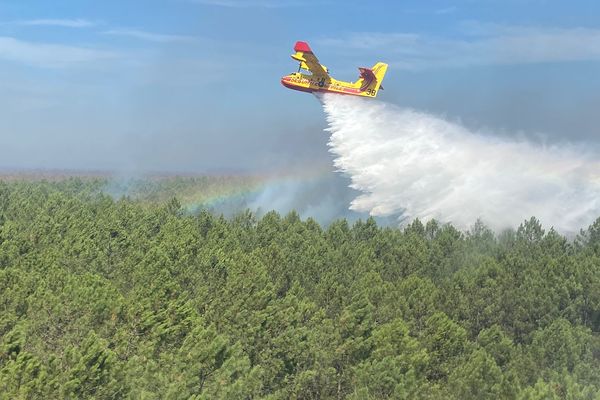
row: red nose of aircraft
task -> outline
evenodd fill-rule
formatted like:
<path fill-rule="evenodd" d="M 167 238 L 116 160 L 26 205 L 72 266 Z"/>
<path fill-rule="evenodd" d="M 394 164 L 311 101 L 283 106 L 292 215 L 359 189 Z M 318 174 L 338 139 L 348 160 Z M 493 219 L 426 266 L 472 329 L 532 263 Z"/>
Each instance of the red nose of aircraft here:
<path fill-rule="evenodd" d="M 291 79 L 287 76 L 285 76 L 281 78 L 281 84 L 286 87 L 289 88 L 290 88 L 289 79 Z"/>

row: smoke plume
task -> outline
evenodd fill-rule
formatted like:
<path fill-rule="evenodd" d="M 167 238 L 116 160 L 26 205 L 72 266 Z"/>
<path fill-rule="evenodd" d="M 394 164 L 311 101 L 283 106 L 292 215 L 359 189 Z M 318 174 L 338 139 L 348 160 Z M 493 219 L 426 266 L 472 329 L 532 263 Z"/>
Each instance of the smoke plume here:
<path fill-rule="evenodd" d="M 496 137 L 469 130 L 461 125 L 433 115 L 376 101 L 346 96 L 325 95 L 321 98 L 327 118 L 330 150 L 335 156 L 335 168 L 351 177 L 351 187 L 363 193 L 351 202 L 350 209 L 376 216 L 399 214 L 407 221 L 416 218 L 427 220 L 434 218 L 443 222 L 449 222 L 462 229 L 468 229 L 478 218 L 496 230 L 515 226 L 534 215 L 546 226 L 551 226 L 564 233 L 573 233 L 593 222 L 600 214 L 600 166 L 597 155 L 579 145 L 539 145 L 529 141 Z"/>

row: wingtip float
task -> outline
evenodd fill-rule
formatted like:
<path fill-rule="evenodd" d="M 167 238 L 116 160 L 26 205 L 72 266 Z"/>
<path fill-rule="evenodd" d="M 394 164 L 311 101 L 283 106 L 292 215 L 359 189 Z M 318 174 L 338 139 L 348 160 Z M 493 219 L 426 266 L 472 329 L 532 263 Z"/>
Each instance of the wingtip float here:
<path fill-rule="evenodd" d="M 353 82 L 340 81 L 330 77 L 328 69 L 324 65 L 320 64 L 307 42 L 297 41 L 294 47 L 295 54 L 290 57 L 299 62 L 298 71 L 281 78 L 281 82 L 284 86 L 290 89 L 313 93 L 334 93 L 367 97 L 375 98 L 380 89 L 383 90 L 381 84 L 387 70 L 388 64 L 381 62 L 376 63 L 372 68 L 360 67 L 359 69 L 360 75 L 357 81 Z M 301 71 L 309 72 L 303 74 Z"/>

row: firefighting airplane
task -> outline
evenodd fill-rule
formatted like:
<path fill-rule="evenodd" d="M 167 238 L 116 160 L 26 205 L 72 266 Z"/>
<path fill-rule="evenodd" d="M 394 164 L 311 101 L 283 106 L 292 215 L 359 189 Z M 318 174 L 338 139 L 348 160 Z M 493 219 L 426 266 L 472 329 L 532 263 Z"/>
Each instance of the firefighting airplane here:
<path fill-rule="evenodd" d="M 282 78 L 281 83 L 286 87 L 295 90 L 310 92 L 321 92 L 336 93 L 368 97 L 374 98 L 377 94 L 379 89 L 383 89 L 381 83 L 388 68 L 388 64 L 380 62 L 376 63 L 372 68 L 359 67 L 360 74 L 359 79 L 355 82 L 338 81 L 330 76 L 326 67 L 320 63 L 306 42 L 298 41 L 294 47 L 295 54 L 290 57 L 300 62 L 298 71 Z M 309 74 L 300 73 L 301 69 L 311 73 Z"/>

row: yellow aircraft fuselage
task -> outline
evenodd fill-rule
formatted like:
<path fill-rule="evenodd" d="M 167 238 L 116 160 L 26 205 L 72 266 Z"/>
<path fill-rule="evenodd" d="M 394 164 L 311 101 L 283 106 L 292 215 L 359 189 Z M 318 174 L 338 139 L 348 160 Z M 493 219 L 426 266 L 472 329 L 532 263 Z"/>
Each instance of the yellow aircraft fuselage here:
<path fill-rule="evenodd" d="M 368 88 L 362 92 L 360 89 L 360 85 L 357 85 L 351 82 L 340 81 L 333 78 L 326 79 L 307 74 L 306 75 L 298 72 L 282 77 L 281 82 L 285 87 L 295 90 L 310 92 L 325 92 L 355 95 L 369 97 L 375 97 L 377 92 L 374 88 Z"/>
<path fill-rule="evenodd" d="M 297 42 L 294 48 L 296 52 L 291 58 L 300 62 L 299 71 L 288 75 L 281 78 L 281 82 L 285 87 L 296 90 L 308 92 L 334 93 L 370 97 L 375 97 L 381 87 L 381 83 L 389 65 L 380 62 L 371 68 L 359 68 L 360 76 L 356 82 L 349 82 L 337 80 L 330 76 L 326 67 L 320 64 L 320 63 L 306 42 Z M 300 70 L 307 70 L 310 74 L 301 73 Z"/>

